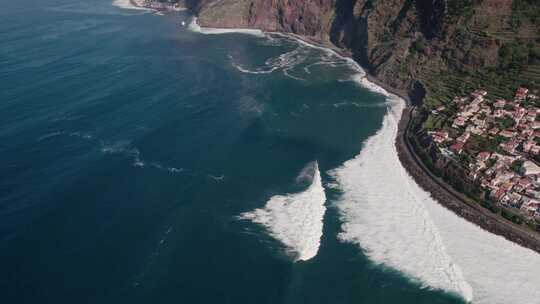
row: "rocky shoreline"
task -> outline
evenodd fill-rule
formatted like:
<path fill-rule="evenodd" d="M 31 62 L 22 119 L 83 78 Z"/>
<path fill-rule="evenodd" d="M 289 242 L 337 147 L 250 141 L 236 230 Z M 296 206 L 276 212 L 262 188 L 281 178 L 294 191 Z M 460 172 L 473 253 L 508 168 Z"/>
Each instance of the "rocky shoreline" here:
<path fill-rule="evenodd" d="M 540 253 L 540 235 L 526 228 L 510 222 L 492 213 L 453 188 L 445 182 L 434 175 L 428 169 L 421 161 L 408 140 L 411 117 L 417 105 L 422 103 L 423 93 L 411 88 L 407 91 L 394 88 L 366 72 L 366 77 L 369 81 L 398 96 L 406 101 L 406 106 L 400 119 L 398 133 L 395 143 L 400 161 L 404 167 L 419 186 L 429 193 L 441 205 L 463 218 L 492 233 L 502 236 L 512 242 Z M 324 41 L 300 35 L 289 33 L 282 33 L 301 40 L 313 45 L 331 49 L 340 55 L 351 58 L 351 53 L 334 45 L 328 41 Z M 214 27 L 214 25 L 205 23 L 200 25 L 206 27 Z M 140 2 L 149 2 L 140 0 L 130 0 Z"/>
<path fill-rule="evenodd" d="M 160 11 L 183 11 L 187 10 L 187 8 L 179 2 L 177 3 L 160 2 L 153 0 L 129 0 L 131 4 L 135 7 L 146 8 L 155 10 Z"/>

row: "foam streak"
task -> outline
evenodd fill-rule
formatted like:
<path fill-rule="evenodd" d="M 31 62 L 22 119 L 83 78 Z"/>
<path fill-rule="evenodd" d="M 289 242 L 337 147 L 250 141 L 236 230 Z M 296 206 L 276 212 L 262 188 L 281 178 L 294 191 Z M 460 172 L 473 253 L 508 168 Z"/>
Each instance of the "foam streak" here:
<path fill-rule="evenodd" d="M 126 9 L 135 10 L 148 11 L 152 11 L 154 10 L 149 8 L 133 5 L 133 3 L 129 0 L 114 0 L 113 3 L 113 5 L 119 8 Z"/>
<path fill-rule="evenodd" d="M 265 37 L 265 34 L 261 30 L 253 29 L 231 28 L 215 28 L 201 27 L 197 22 L 197 18 L 193 18 L 192 22 L 190 23 L 188 28 L 192 31 L 195 32 L 208 35 L 228 34 L 233 33 L 246 34 L 255 36 L 260 37 Z"/>

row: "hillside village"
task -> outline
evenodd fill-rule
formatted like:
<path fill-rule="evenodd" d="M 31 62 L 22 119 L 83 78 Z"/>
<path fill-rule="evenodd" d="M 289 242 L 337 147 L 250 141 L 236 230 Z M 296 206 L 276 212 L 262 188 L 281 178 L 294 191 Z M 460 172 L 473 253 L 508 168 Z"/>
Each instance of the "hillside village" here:
<path fill-rule="evenodd" d="M 512 100 L 497 99 L 493 100 L 486 98 L 488 92 L 481 90 L 474 91 L 469 96 L 455 97 L 451 103 L 433 109 L 427 123 L 428 133 L 441 159 L 448 159 L 456 162 L 466 169 L 467 179 L 479 185 L 485 194 L 486 199 L 500 206 L 514 211 L 529 220 L 540 220 L 540 98 L 524 87 L 520 87 Z"/>

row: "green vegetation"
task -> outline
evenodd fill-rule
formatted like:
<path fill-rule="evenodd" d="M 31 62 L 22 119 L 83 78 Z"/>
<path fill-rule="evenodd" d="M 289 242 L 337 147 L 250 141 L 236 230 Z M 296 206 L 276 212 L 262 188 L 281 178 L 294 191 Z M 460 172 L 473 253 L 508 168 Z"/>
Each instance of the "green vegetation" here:
<path fill-rule="evenodd" d="M 411 49 L 414 52 L 423 52 L 426 46 L 425 45 L 425 41 L 424 43 L 423 39 L 418 39 L 412 44 Z"/>
<path fill-rule="evenodd" d="M 507 116 L 506 116 L 500 120 L 500 129 L 508 129 L 515 125 L 515 121 L 511 118 Z"/>
<path fill-rule="evenodd" d="M 510 167 L 511 170 L 517 173 L 519 173 L 519 171 L 523 163 L 523 161 L 519 160 L 515 160 L 517 161 L 514 161 Z"/>
<path fill-rule="evenodd" d="M 425 105 L 430 109 L 440 103 L 447 104 L 457 95 L 464 95 L 476 89 L 486 89 L 489 93 L 489 98 L 499 98 L 510 99 L 518 86 L 525 85 L 533 89 L 540 89 L 540 0 L 513 0 L 511 8 L 503 7 L 495 9 L 479 0 L 447 0 L 447 40 L 439 47 L 442 49 L 439 60 L 430 60 L 427 64 L 423 63 L 421 72 L 414 75 L 421 80 L 427 91 Z M 410 47 L 412 53 L 417 54 L 425 48 L 431 47 L 431 42 L 419 38 Z M 414 65 L 416 61 L 412 60 L 408 65 Z"/>
<path fill-rule="evenodd" d="M 537 95 L 540 88 L 540 0 L 514 0 L 511 4 L 507 2 L 496 7 L 481 0 L 447 0 L 446 28 L 434 38 L 427 38 L 417 35 L 408 46 L 409 52 L 399 60 L 399 79 L 408 76 L 420 81 L 426 90 L 424 101 L 418 115 L 413 121 L 411 143 L 414 149 L 425 165 L 435 174 L 454 187 L 492 212 L 500 215 L 518 224 L 528 225 L 535 229 L 540 229 L 539 223 L 534 223 L 507 207 L 489 201 L 485 192 L 479 183 L 478 175 L 483 173 L 485 169 L 470 166 L 472 157 L 483 151 L 505 154 L 501 145 L 510 139 L 501 136 L 478 136 L 473 133 L 465 145 L 465 152 L 449 156 L 444 153 L 436 153 L 435 143 L 427 140 L 427 131 L 443 130 L 448 132 L 452 139 L 461 134 L 449 126 L 453 121 L 451 113 L 456 111 L 457 103 L 452 102 L 455 96 L 466 96 L 475 90 L 480 89 L 488 91 L 487 99 L 493 101 L 499 98 L 512 100 L 518 87 L 526 86 Z M 516 124 L 513 118 L 507 116 L 496 120 L 490 120 L 488 129 L 495 127 L 505 130 L 513 128 Z M 525 107 L 540 106 L 540 100 L 523 101 Z M 515 172 L 519 171 L 522 163 L 518 161 L 506 168 Z M 432 114 L 434 109 L 442 105 L 448 109 L 438 114 Z M 447 148 L 453 141 L 438 144 L 439 148 Z M 493 167 L 495 160 L 491 159 L 487 161 L 487 168 Z M 506 106 L 506 111 L 514 111 L 514 106 Z M 479 115 L 479 119 L 484 119 L 487 115 Z M 540 138 L 534 140 L 540 144 Z M 535 159 L 540 162 L 540 155 Z"/>
<path fill-rule="evenodd" d="M 535 46 L 533 43 L 529 43 L 528 46 L 528 53 L 529 51 L 528 62 L 530 64 L 536 65 L 540 64 L 540 48 L 539 46 Z"/>
<path fill-rule="evenodd" d="M 513 10 L 512 19 L 512 25 L 519 27 L 522 23 L 524 18 L 529 19 L 532 23 L 536 25 L 540 24 L 540 4 L 538 0 L 513 0 L 512 5 L 512 12 Z"/>
<path fill-rule="evenodd" d="M 472 15 L 474 11 L 473 8 L 473 2 L 475 1 L 469 0 L 448 0 L 447 3 L 448 10 L 448 14 L 452 17 L 463 16 L 468 16 Z"/>
<path fill-rule="evenodd" d="M 469 141 L 469 145 L 476 148 L 474 149 L 478 152 L 486 151 L 491 152 L 496 152 L 498 149 L 500 142 L 499 140 L 476 135 L 473 134 Z"/>
<path fill-rule="evenodd" d="M 520 225 L 524 222 L 523 221 L 522 217 L 511 212 L 505 209 L 503 210 L 501 210 L 501 215 L 505 218 L 519 225 Z"/>
<path fill-rule="evenodd" d="M 365 4 L 365 7 L 368 9 L 372 9 L 374 8 L 374 4 L 375 0 L 367 0 Z"/>
<path fill-rule="evenodd" d="M 424 124 L 424 127 L 429 130 L 436 129 L 440 129 L 443 127 L 445 120 L 441 118 L 441 116 L 432 115 L 430 114 L 426 120 Z"/>
<path fill-rule="evenodd" d="M 512 42 L 503 44 L 499 50 L 499 54 L 501 62 L 501 68 L 514 69 L 518 70 L 522 69 L 524 65 L 530 63 L 528 62 L 536 60 L 537 52 L 536 47 L 528 48 L 525 44 L 514 41 Z M 530 52 L 532 49 L 532 53 Z"/>

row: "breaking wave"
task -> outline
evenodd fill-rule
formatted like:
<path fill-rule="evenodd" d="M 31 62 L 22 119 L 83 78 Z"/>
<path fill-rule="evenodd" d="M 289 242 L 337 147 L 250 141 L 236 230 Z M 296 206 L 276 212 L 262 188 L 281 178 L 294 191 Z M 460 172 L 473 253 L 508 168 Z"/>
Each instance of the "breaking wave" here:
<path fill-rule="evenodd" d="M 304 66 L 303 71 L 309 75 L 317 65 L 341 66 L 347 64 L 356 72 L 348 81 L 354 81 L 371 90 L 389 96 L 391 106 L 378 133 L 367 140 L 360 154 L 329 173 L 336 181 L 327 183 L 325 187 L 341 190 L 342 194 L 336 203 L 343 224 L 339 239 L 358 245 L 372 261 L 400 271 L 429 288 L 441 289 L 458 294 L 468 301 L 483 304 L 501 304 L 505 303 L 527 304 L 538 303 L 540 296 L 540 255 L 481 229 L 442 207 L 414 182 L 400 163 L 394 144 L 399 119 L 404 106 L 403 101 L 392 97 L 381 88 L 368 80 L 365 73 L 357 63 L 351 59 L 342 57 L 333 50 L 313 45 L 291 36 L 272 33 L 266 36 L 261 30 L 200 28 L 195 18 L 188 26 L 191 31 L 206 34 L 242 33 L 267 38 L 263 41 L 270 46 L 279 45 L 281 40 L 271 35 L 295 39 L 299 44 L 327 52 L 321 60 Z M 324 204 L 326 199 L 318 168 L 315 162 L 313 180 L 304 192 L 273 196 L 263 208 L 241 214 L 240 218 L 262 225 L 270 235 L 283 243 L 296 260 L 307 260 L 316 256 L 319 248 L 326 208 Z M 259 69 L 249 69 L 233 61 L 233 66 L 241 72 L 255 74 L 269 74 L 280 69 L 290 68 L 300 62 L 289 52 L 289 58 L 280 56 Z M 135 165 L 147 165 L 136 148 L 125 146 L 123 150 L 103 148 L 106 153 L 125 153 L 133 157 Z M 114 5 L 121 7 L 135 9 L 127 0 L 115 0 Z M 208 176 L 213 180 L 222 180 L 222 176 Z M 336 103 L 336 107 L 344 105 Z"/>
<path fill-rule="evenodd" d="M 251 70 L 243 67 L 240 65 L 233 62 L 233 67 L 234 67 L 239 71 L 243 73 L 250 74 L 269 74 L 277 70 L 277 67 L 272 67 L 266 70 L 258 68 L 258 69 Z"/>
<path fill-rule="evenodd" d="M 390 103 L 386 102 L 374 103 L 369 103 L 349 102 L 339 102 L 338 103 L 334 103 L 330 106 L 332 106 L 335 108 L 347 107 L 366 108 L 377 108 L 388 107 Z"/>
<path fill-rule="evenodd" d="M 264 208 L 259 209 L 241 214 L 239 218 L 250 220 L 255 223 L 262 225 L 269 233 L 273 237 L 283 243 L 286 247 L 289 254 L 294 257 L 294 261 L 303 260 L 308 260 L 316 256 L 320 245 L 320 241 L 323 231 L 323 219 L 326 209 L 325 205 L 326 198 L 317 162 L 310 164 L 310 169 L 302 171 L 297 179 L 303 181 L 307 180 L 305 174 L 309 171 L 313 172 L 311 184 L 304 192 L 281 195 L 276 195 L 270 198 Z"/>
<path fill-rule="evenodd" d="M 240 72 L 250 74 L 270 74 L 277 70 L 282 71 L 283 74 L 288 77 L 297 80 L 305 81 L 305 79 L 295 76 L 290 73 L 294 68 L 300 64 L 304 63 L 307 58 L 309 54 L 301 46 L 288 52 L 282 54 L 277 57 L 273 57 L 266 60 L 263 67 L 259 67 L 254 69 L 249 69 L 237 63 L 232 56 L 229 56 L 232 62 L 233 67 L 234 67 Z"/>
<path fill-rule="evenodd" d="M 524 248 L 497 235 L 490 233 L 471 223 L 459 217 L 431 199 L 427 201 L 426 206 L 446 245 L 449 253 L 462 268 L 465 276 L 474 290 L 474 303 L 485 304 L 501 304 L 514 303 L 518 304 L 540 303 L 540 255 L 534 251 Z"/>
<path fill-rule="evenodd" d="M 153 9 L 137 6 L 132 4 L 131 0 L 114 0 L 113 3 L 113 5 L 119 8 L 124 9 L 136 10 L 145 11 L 153 11 Z"/>
<path fill-rule="evenodd" d="M 241 64 L 236 63 L 233 57 L 234 56 L 229 56 L 232 62 L 233 67 L 234 67 L 239 71 L 243 73 L 252 74 L 269 74 L 273 72 L 279 68 L 279 66 L 268 66 L 268 60 L 265 64 L 265 68 L 259 68 L 251 70 L 240 65 Z"/>
<path fill-rule="evenodd" d="M 537 303 L 540 296 L 540 268 L 531 265 L 540 265 L 540 255 L 483 230 L 446 209 L 432 199 L 430 195 L 417 185 L 400 163 L 395 146 L 398 124 L 405 102 L 370 83 L 363 77 L 356 81 L 388 96 L 392 104 L 379 132 L 367 140 L 359 155 L 331 172 L 343 194 L 336 204 L 343 223 L 339 238 L 343 241 L 358 244 L 372 261 L 399 270 L 427 287 L 445 290 L 460 295 L 466 300 L 481 304 L 525 303 Z"/>
<path fill-rule="evenodd" d="M 370 260 L 399 270 L 427 286 L 456 293 L 468 300 L 472 300 L 472 289 L 465 279 L 461 270 L 449 256 L 436 227 L 424 206 L 424 201 L 430 199 L 429 195 L 421 190 L 412 180 L 408 179 L 405 172 L 395 168 L 401 168 L 394 145 L 394 140 L 397 130 L 398 120 L 403 108 L 403 103 L 395 100 L 395 104 L 384 119 L 383 126 L 379 132 L 368 140 L 359 155 L 331 173 L 340 186 L 343 193 L 337 204 L 343 222 L 342 231 L 339 236 L 341 240 L 361 245 Z"/>
<path fill-rule="evenodd" d="M 314 66 L 323 65 L 333 67 L 347 66 L 352 67 L 355 72 L 364 74 L 358 64 L 351 59 L 341 56 L 332 49 L 317 46 L 306 42 L 293 35 L 288 35 L 274 32 L 268 33 L 255 29 L 225 28 L 212 28 L 200 27 L 197 22 L 197 18 L 194 18 L 188 27 L 191 31 L 206 34 L 217 34 L 238 33 L 254 35 L 260 38 L 265 38 L 261 43 L 268 46 L 279 46 L 284 40 L 296 42 L 297 47 L 290 51 L 269 59 L 265 61 L 264 66 L 251 69 L 240 64 L 231 56 L 232 65 L 241 73 L 252 74 L 270 74 L 276 71 L 280 71 L 287 77 L 300 81 L 306 81 L 306 79 L 292 73 L 296 67 L 303 65 L 302 72 L 308 75 L 312 73 L 311 70 Z M 309 53 L 307 49 L 315 49 L 323 52 L 316 62 L 307 62 L 307 58 L 311 59 L 313 54 Z"/>
<path fill-rule="evenodd" d="M 188 27 L 191 31 L 203 34 L 210 35 L 235 33 L 246 34 L 255 36 L 260 37 L 265 37 L 265 34 L 261 30 L 253 29 L 230 28 L 213 28 L 201 27 L 197 22 L 197 18 L 193 18 L 191 22 Z"/>

